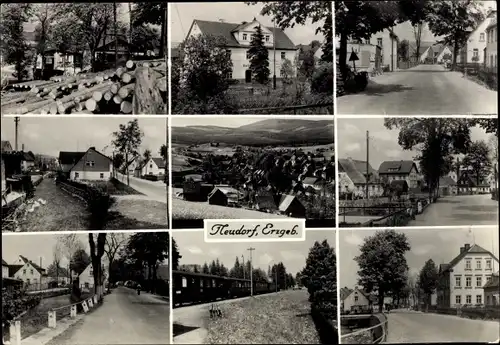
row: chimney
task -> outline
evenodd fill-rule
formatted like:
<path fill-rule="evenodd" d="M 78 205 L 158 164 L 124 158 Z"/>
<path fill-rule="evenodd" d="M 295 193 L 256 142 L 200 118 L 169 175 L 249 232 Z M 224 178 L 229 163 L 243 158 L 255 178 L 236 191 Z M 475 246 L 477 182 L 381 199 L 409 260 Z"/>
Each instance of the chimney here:
<path fill-rule="evenodd" d="M 470 243 L 469 245 L 468 243 L 464 245 L 466 251 L 470 249 Z"/>
<path fill-rule="evenodd" d="M 22 150 L 24 153 L 24 142 L 22 145 Z"/>
<path fill-rule="evenodd" d="M 465 247 L 460 247 L 460 254 L 461 254 L 465 251 Z"/>
<path fill-rule="evenodd" d="M 40 258 L 40 265 L 39 265 L 41 269 L 42 267 L 42 257 L 40 256 L 39 260 Z"/>

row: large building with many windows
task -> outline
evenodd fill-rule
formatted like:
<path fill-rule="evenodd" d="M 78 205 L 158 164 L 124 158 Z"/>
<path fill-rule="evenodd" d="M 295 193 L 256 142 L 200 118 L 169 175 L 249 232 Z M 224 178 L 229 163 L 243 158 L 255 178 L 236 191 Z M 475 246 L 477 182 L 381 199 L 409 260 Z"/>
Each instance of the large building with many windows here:
<path fill-rule="evenodd" d="M 472 245 L 466 243 L 460 250 L 460 254 L 447 264 L 441 264 L 439 268 L 439 280 L 437 292 L 437 304 L 444 307 L 452 307 L 481 305 L 485 305 L 484 287 L 492 278 L 493 274 L 498 268 L 498 259 L 489 251 L 476 244 Z"/>
<path fill-rule="evenodd" d="M 285 33 L 284 31 L 278 28 L 266 27 L 260 23 L 255 18 L 250 22 L 234 23 L 230 23 L 218 21 L 212 21 L 194 20 L 186 37 L 195 37 L 201 35 L 206 35 L 225 38 L 225 48 L 231 57 L 233 68 L 230 78 L 249 82 L 253 79 L 250 70 L 250 58 L 248 51 L 250 47 L 250 43 L 256 27 L 260 26 L 264 36 L 264 45 L 268 48 L 269 56 L 269 65 L 270 75 L 272 78 L 274 71 L 274 66 L 276 66 L 276 77 L 281 79 L 281 67 L 284 61 L 289 60 L 292 64 L 295 76 L 297 70 L 296 65 L 298 58 L 299 50 L 296 46 Z"/>

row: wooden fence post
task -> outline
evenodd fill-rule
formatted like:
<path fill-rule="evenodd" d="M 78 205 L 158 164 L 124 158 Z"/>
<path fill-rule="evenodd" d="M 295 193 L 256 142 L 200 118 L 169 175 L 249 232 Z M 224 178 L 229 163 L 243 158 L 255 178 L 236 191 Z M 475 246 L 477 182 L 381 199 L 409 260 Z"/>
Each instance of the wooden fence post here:
<path fill-rule="evenodd" d="M 77 305 L 72 305 L 71 308 L 70 312 L 70 316 L 71 318 L 75 318 L 77 315 Z"/>
<path fill-rule="evenodd" d="M 21 322 L 17 320 L 17 321 L 12 322 L 10 325 L 10 341 L 11 345 L 21 345 Z"/>

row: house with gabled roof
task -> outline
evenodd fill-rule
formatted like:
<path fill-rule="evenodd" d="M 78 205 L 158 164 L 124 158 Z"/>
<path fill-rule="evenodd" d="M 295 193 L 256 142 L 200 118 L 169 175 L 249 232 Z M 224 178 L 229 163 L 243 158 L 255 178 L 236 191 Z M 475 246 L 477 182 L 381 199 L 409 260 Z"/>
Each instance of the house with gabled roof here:
<path fill-rule="evenodd" d="M 303 203 L 294 195 L 283 195 L 280 200 L 278 209 L 280 213 L 286 215 L 290 217 L 301 218 L 305 218 L 306 214 L 306 209 Z"/>
<path fill-rule="evenodd" d="M 493 274 L 491 278 L 483 287 L 485 298 L 484 298 L 486 307 L 487 306 L 496 306 L 500 305 L 500 284 L 499 273 L 497 270 L 497 272 Z"/>
<path fill-rule="evenodd" d="M 32 286 L 41 286 L 45 283 L 46 275 L 46 270 L 29 259 L 22 255 L 19 255 L 17 259 L 9 266 L 9 277 L 15 278 L 23 281 L 25 285 Z"/>
<path fill-rule="evenodd" d="M 67 152 L 61 151 L 59 154 L 59 165 L 60 169 L 70 180 L 81 181 L 108 181 L 112 176 L 112 172 L 113 166 L 110 158 L 96 150 L 95 147 L 90 147 L 86 152 Z"/>
<path fill-rule="evenodd" d="M 343 183 L 341 187 L 347 193 L 353 193 L 359 197 L 365 198 L 366 193 L 367 177 L 368 179 L 368 190 L 369 196 L 382 196 L 384 191 L 382 185 L 378 180 L 378 173 L 369 163 L 367 168 L 366 161 L 356 160 L 349 158 L 338 160 L 338 168 L 339 174 L 342 173 Z M 354 191 L 352 188 L 351 181 L 354 186 Z"/>
<path fill-rule="evenodd" d="M 484 194 L 490 192 L 490 184 L 487 179 L 487 177 L 480 177 L 478 182 L 477 178 L 473 172 L 468 169 L 461 170 L 461 174 L 457 181 L 458 194 Z"/>
<path fill-rule="evenodd" d="M 446 176 L 442 176 L 439 180 L 439 187 L 440 195 L 444 196 L 451 195 L 456 195 L 458 191 L 457 188 L 457 184 L 453 179 L 451 176 L 445 175 Z"/>
<path fill-rule="evenodd" d="M 401 160 L 399 161 L 386 161 L 382 162 L 378 170 L 378 174 L 381 179 L 386 179 L 387 182 L 390 183 L 394 180 L 405 180 L 408 184 L 409 188 L 417 188 L 419 185 L 421 180 L 418 168 L 415 162 L 410 160 Z"/>
<path fill-rule="evenodd" d="M 35 157 L 32 151 L 24 152 L 23 150 L 23 156 L 21 162 L 21 167 L 23 171 L 26 171 L 35 165 Z"/>
<path fill-rule="evenodd" d="M 437 304 L 446 307 L 455 307 L 463 305 L 482 305 L 485 303 L 483 286 L 492 279 L 493 273 L 497 271 L 499 260 L 493 253 L 476 244 L 471 245 L 466 243 L 460 250 L 458 255 L 448 263 L 439 265 L 439 271 L 437 295 Z"/>
<path fill-rule="evenodd" d="M 286 59 L 293 63 L 294 75 L 296 75 L 296 68 L 294 63 L 298 58 L 299 50 L 282 29 L 264 26 L 255 18 L 249 22 L 244 21 L 240 23 L 230 23 L 222 21 L 210 21 L 195 19 L 192 23 L 187 35 L 186 39 L 203 35 L 219 37 L 224 39 L 225 43 L 221 48 L 225 49 L 230 56 L 233 64 L 233 68 L 232 73 L 228 76 L 232 79 L 242 80 L 246 82 L 252 82 L 252 74 L 249 68 L 250 62 L 248 51 L 250 47 L 250 43 L 256 27 L 260 26 L 264 36 L 264 46 L 268 49 L 269 55 L 269 68 L 271 77 L 274 73 L 274 65 L 273 57 L 276 56 L 276 77 L 281 79 L 281 66 Z"/>
<path fill-rule="evenodd" d="M 166 161 L 162 158 L 151 157 L 148 161 L 143 162 L 142 166 L 141 167 L 141 174 L 142 176 L 147 175 L 165 175 L 166 163 Z"/>
<path fill-rule="evenodd" d="M 344 288 L 341 291 L 341 313 L 354 313 L 367 312 L 371 310 L 375 300 L 373 295 L 369 293 L 358 287 L 353 288 L 355 289 Z"/>
<path fill-rule="evenodd" d="M 216 186 L 208 196 L 208 200 L 209 204 L 215 205 L 226 206 L 234 206 L 238 204 L 240 192 L 234 188 L 227 186 Z"/>
<path fill-rule="evenodd" d="M 9 276 L 9 266 L 7 262 L 2 258 L 2 278 L 10 277 Z"/>
<path fill-rule="evenodd" d="M 9 141 L 6 141 L 2 140 L 1 143 L 1 153 L 6 153 L 14 151 Z"/>

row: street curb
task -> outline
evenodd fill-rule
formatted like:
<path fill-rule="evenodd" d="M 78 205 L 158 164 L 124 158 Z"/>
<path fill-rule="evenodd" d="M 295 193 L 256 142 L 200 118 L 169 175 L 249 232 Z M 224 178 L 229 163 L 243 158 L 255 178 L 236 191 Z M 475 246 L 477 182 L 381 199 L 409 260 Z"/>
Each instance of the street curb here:
<path fill-rule="evenodd" d="M 27 338 L 21 340 L 22 345 L 46 345 L 56 337 L 63 333 L 76 323 L 84 318 L 85 314 L 79 314 L 76 318 L 72 319 L 70 318 L 61 320 L 57 322 L 57 327 L 54 329 L 47 327 L 36 333 L 32 335 Z"/>

